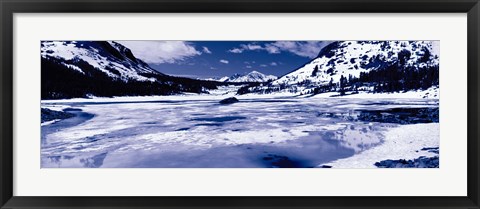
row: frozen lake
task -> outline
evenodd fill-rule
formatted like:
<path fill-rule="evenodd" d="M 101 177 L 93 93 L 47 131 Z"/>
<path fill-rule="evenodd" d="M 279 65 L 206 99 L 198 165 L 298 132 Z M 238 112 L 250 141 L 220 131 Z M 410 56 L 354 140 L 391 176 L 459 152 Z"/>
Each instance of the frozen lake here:
<path fill-rule="evenodd" d="M 438 108 L 438 100 L 422 99 L 359 99 L 337 98 L 268 98 L 256 99 L 240 98 L 240 102 L 228 105 L 220 105 L 218 99 L 209 99 L 174 99 L 153 101 L 97 101 L 69 102 L 69 101 L 42 103 L 42 107 L 58 110 L 66 108 L 76 108 L 68 111 L 78 116 L 47 125 L 42 126 L 41 153 L 42 167 L 106 167 L 131 168 L 135 167 L 148 168 L 201 168 L 216 167 L 220 168 L 303 167 L 316 167 L 336 160 L 350 157 L 383 143 L 386 131 L 403 125 L 393 123 L 358 120 L 359 113 L 365 110 L 372 111 L 396 108 Z M 430 132 L 439 130 L 424 130 Z"/>

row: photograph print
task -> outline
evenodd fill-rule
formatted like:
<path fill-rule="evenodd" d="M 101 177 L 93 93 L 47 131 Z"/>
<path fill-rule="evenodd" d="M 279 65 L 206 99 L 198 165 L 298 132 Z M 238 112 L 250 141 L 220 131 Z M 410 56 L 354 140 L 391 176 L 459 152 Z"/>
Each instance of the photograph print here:
<path fill-rule="evenodd" d="M 41 72 L 41 168 L 325 168 L 439 168 L 440 142 L 439 109 L 439 90 L 440 42 L 432 40 L 339 40 L 201 41 L 181 40 L 177 41 L 153 40 L 146 41 L 118 40 L 93 41 L 75 40 L 45 40 L 40 42 Z"/>

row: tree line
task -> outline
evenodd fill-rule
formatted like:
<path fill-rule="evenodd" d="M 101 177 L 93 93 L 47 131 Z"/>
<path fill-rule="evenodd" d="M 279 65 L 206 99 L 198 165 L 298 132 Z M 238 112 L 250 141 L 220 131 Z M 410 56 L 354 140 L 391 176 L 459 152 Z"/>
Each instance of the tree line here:
<path fill-rule="evenodd" d="M 334 82 L 333 78 L 326 84 L 319 85 L 308 80 L 303 81 L 290 86 L 286 84 L 275 85 L 267 84 L 248 85 L 243 87 L 238 90 L 237 94 L 243 94 L 255 92 L 258 93 L 269 93 L 284 90 L 296 93 L 299 85 L 307 89 L 311 89 L 302 94 L 317 94 L 329 92 L 339 92 L 340 95 L 344 95 L 348 92 L 357 93 L 360 91 L 366 91 L 375 93 L 392 92 L 404 92 L 412 90 L 425 90 L 433 86 L 439 86 L 439 66 L 427 64 L 432 56 L 430 52 L 426 49 L 424 54 L 418 60 L 419 65 L 411 65 L 408 62 L 412 54 L 407 50 L 403 50 L 398 53 L 398 59 L 392 62 L 386 62 L 380 59 L 372 57 L 369 63 L 370 66 L 363 66 L 364 68 L 373 67 L 375 68 L 367 72 L 361 72 L 359 77 L 347 76 L 341 75 L 339 81 Z M 314 66 L 311 77 L 315 77 L 319 71 L 318 66 Z"/>
<path fill-rule="evenodd" d="M 202 93 L 208 93 L 207 89 L 216 89 L 220 82 L 206 81 L 155 74 L 139 74 L 146 77 L 155 78 L 158 81 L 140 81 L 132 79 L 124 80 L 111 77 L 83 60 L 62 60 L 46 58 L 42 58 L 41 63 L 41 99 L 56 99 L 83 98 L 92 95 L 101 97 L 124 96 L 172 95 L 183 92 Z M 83 70 L 80 72 L 65 64 L 73 64 Z M 116 70 L 112 68 L 107 70 L 114 74 L 121 74 Z"/>

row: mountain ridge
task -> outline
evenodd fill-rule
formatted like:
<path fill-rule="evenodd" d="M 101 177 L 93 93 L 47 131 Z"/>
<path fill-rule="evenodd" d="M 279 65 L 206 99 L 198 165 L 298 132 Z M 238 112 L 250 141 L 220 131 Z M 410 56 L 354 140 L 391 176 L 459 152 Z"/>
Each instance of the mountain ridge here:
<path fill-rule="evenodd" d="M 346 85 L 353 85 L 352 82 L 360 82 L 366 85 L 364 90 L 373 90 L 371 85 L 380 85 L 377 89 L 383 90 L 383 84 L 393 91 L 401 88 L 397 87 L 390 87 L 392 80 L 388 83 L 381 81 L 373 80 L 369 81 L 366 74 L 378 74 L 386 71 L 390 72 L 391 76 L 399 76 L 401 70 L 406 75 L 412 72 L 421 71 L 426 69 L 437 68 L 430 71 L 438 74 L 439 58 L 439 49 L 438 42 L 432 41 L 335 41 L 321 49 L 317 57 L 300 67 L 263 86 L 252 86 L 244 88 L 239 91 L 240 94 L 249 93 L 258 93 L 287 92 L 295 94 L 302 94 L 319 93 L 342 89 Z M 404 90 L 415 87 L 405 87 Z M 380 77 L 380 75 L 375 75 L 375 77 Z M 386 70 L 388 67 L 393 69 Z M 358 84 L 356 88 L 358 92 Z"/>
<path fill-rule="evenodd" d="M 273 75 L 266 75 L 258 71 L 255 71 L 255 70 L 245 74 L 235 74 L 229 77 L 223 77 L 219 79 L 219 81 L 224 82 L 266 82 L 271 81 L 277 79 L 277 77 Z"/>
<path fill-rule="evenodd" d="M 41 41 L 41 49 L 42 99 L 61 99 L 78 97 L 101 96 L 135 96 L 180 94 L 184 92 L 199 93 L 208 93 L 208 89 L 216 89 L 220 82 L 210 81 L 203 81 L 192 79 L 166 75 L 155 70 L 142 60 L 135 57 L 131 50 L 124 46 L 116 42 L 110 41 Z"/>

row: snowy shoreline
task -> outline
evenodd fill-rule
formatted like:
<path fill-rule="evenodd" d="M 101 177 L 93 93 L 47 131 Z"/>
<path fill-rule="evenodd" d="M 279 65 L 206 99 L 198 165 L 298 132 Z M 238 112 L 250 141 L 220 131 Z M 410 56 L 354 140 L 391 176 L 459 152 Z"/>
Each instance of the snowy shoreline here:
<path fill-rule="evenodd" d="M 212 94 L 185 94 L 175 95 L 141 96 L 130 96 L 108 97 L 79 98 L 47 100 L 41 100 L 41 104 L 58 103 L 72 103 L 91 102 L 95 103 L 110 102 L 141 102 L 164 101 L 174 101 L 205 100 L 221 100 L 230 97 L 235 97 L 241 100 L 242 99 L 413 99 L 438 100 L 438 93 L 433 97 L 427 97 L 423 98 L 425 91 L 413 92 L 397 93 L 368 93 L 364 92 L 356 94 L 341 96 L 336 96 L 338 92 L 332 92 L 315 95 L 300 95 L 283 92 L 284 93 L 266 94 L 254 94 L 236 95 L 235 93 L 231 92 Z"/>
<path fill-rule="evenodd" d="M 421 90 L 402 92 L 379 93 L 361 92 L 354 94 L 348 94 L 340 97 L 338 92 L 329 92 L 315 95 L 312 97 L 319 98 L 338 98 L 361 99 L 371 99 L 375 98 L 382 99 L 433 99 L 439 99 L 439 89 L 436 87 L 432 87 L 426 90 Z"/>
<path fill-rule="evenodd" d="M 57 122 L 61 120 L 59 119 L 56 119 L 52 120 L 44 122 L 41 123 L 41 126 L 44 126 L 52 124 Z"/>
<path fill-rule="evenodd" d="M 429 157 L 439 156 L 438 155 L 427 150 L 422 150 L 422 148 L 431 147 L 439 147 L 440 139 L 439 132 L 427 131 L 430 130 L 439 130 L 439 123 L 429 123 L 427 124 L 421 124 L 401 125 L 391 129 L 385 133 L 385 141 L 380 145 L 348 158 L 341 159 L 320 165 L 317 167 L 322 167 L 322 165 L 332 166 L 332 168 L 376 168 L 375 163 L 381 161 L 389 159 L 394 160 L 402 159 L 411 160 L 422 156 Z"/>

